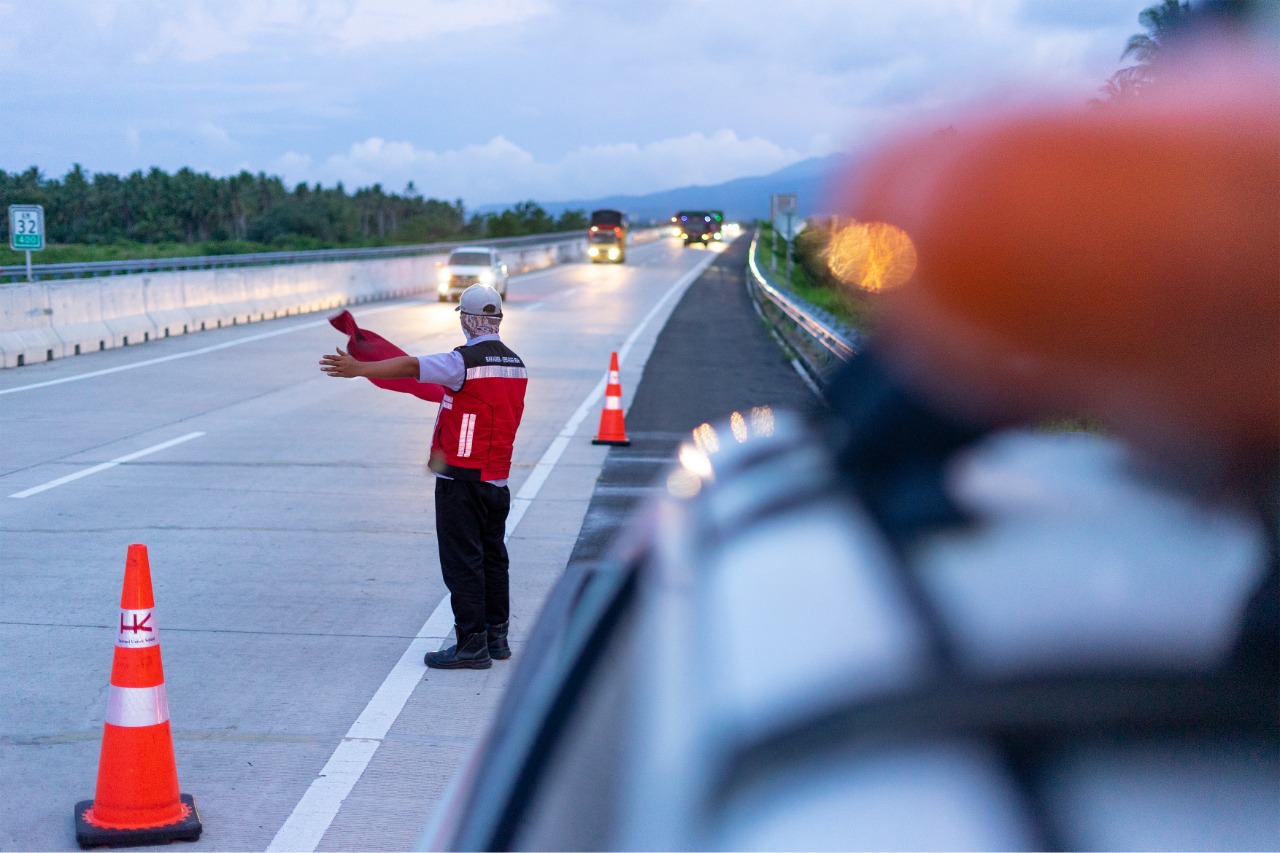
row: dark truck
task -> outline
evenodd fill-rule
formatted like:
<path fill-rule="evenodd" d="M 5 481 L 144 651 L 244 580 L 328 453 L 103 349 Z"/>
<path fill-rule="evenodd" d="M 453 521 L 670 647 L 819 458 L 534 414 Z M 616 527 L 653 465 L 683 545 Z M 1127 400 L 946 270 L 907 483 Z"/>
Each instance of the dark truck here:
<path fill-rule="evenodd" d="M 609 209 L 599 209 L 591 212 L 588 234 L 588 255 L 593 263 L 604 261 L 619 263 L 625 262 L 626 253 L 627 221 L 625 215 L 620 211 Z"/>
<path fill-rule="evenodd" d="M 672 217 L 672 224 L 683 241 L 685 246 L 698 245 L 706 246 L 713 242 L 721 239 L 721 223 L 713 211 L 695 210 L 697 211 L 681 211 Z"/>

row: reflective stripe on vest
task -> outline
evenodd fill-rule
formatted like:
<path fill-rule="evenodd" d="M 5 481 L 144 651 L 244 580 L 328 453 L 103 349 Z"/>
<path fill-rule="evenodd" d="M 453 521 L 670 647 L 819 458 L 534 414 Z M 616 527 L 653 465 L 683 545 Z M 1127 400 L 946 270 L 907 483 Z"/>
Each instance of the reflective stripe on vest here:
<path fill-rule="evenodd" d="M 109 685 L 107 708 L 105 722 L 122 727 L 145 727 L 163 723 L 169 720 L 166 689 L 163 683 L 155 687 L 132 688 Z"/>
<path fill-rule="evenodd" d="M 476 414 L 472 413 L 464 413 L 461 417 L 461 421 L 458 440 L 457 456 L 462 457 L 469 457 L 471 456 L 476 420 Z"/>
<path fill-rule="evenodd" d="M 527 379 L 527 369 L 522 367 L 494 366 L 486 365 L 466 369 L 466 379 L 504 378 L 509 379 Z"/>

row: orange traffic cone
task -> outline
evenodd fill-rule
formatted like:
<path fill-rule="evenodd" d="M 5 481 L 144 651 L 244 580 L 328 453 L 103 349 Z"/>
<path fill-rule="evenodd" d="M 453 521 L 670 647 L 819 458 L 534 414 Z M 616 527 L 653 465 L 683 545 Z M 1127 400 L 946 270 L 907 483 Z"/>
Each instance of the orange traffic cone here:
<path fill-rule="evenodd" d="M 99 845 L 122 846 L 151 845 L 199 838 L 202 827 L 193 797 L 179 792 L 159 643 L 154 616 L 154 602 L 146 546 L 132 543 L 128 550 L 120 608 L 120 621 L 114 650 L 95 799 L 78 803 L 75 808 L 76 838 L 82 849 Z"/>
<path fill-rule="evenodd" d="M 619 369 L 617 353 L 612 352 L 606 394 L 597 435 L 591 442 L 597 445 L 607 445 L 628 446 L 630 442 L 625 433 L 624 415 L 622 409 L 622 392 L 619 379 Z"/>

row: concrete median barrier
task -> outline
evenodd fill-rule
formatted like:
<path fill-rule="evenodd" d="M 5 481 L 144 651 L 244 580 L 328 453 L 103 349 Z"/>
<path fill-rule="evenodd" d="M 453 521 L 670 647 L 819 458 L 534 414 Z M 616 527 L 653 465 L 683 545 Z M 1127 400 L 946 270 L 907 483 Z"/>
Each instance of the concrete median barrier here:
<path fill-rule="evenodd" d="M 144 293 L 147 315 L 156 331 L 156 337 L 168 337 L 189 331 L 191 315 L 186 305 L 182 276 L 177 273 L 160 273 L 143 276 Z"/>
<path fill-rule="evenodd" d="M 0 302 L 0 359 L 6 368 L 61 357 L 62 343 L 53 330 L 48 290 L 42 285 L 31 282 L 4 286 L 4 298 Z"/>
<path fill-rule="evenodd" d="M 58 357 L 75 355 L 114 347 L 114 333 L 103 321 L 101 291 L 107 281 L 81 280 L 49 282 L 46 288 L 51 312 L 49 318 L 52 329 L 61 342 L 62 350 Z"/>
<path fill-rule="evenodd" d="M 7 368 L 117 347 L 138 345 L 154 339 L 308 313 L 334 310 L 350 305 L 435 292 L 439 262 L 447 260 L 448 250 L 397 257 L 164 270 L 85 278 L 0 284 L 0 366 Z M 512 275 L 585 259 L 585 239 L 561 239 L 499 249 Z M 661 232 L 655 229 L 633 232 L 634 243 L 648 242 Z"/>
<path fill-rule="evenodd" d="M 117 276 L 103 282 L 98 290 L 101 301 L 102 321 L 113 334 L 113 346 L 127 346 L 147 342 L 155 333 L 155 327 L 147 313 L 145 293 L 147 276 Z"/>

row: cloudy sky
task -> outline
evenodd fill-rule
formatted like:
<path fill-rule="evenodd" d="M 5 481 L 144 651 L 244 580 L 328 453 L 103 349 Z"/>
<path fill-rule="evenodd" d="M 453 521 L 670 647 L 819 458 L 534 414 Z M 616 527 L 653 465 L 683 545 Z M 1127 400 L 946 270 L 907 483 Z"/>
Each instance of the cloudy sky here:
<path fill-rule="evenodd" d="M 19 171 L 35 165 L 48 177 L 60 177 L 77 161 L 90 173 L 188 167 L 220 176 L 244 170 L 279 175 L 287 181 L 402 190 L 411 179 L 428 198 L 463 199 L 468 207 L 530 199 L 550 201 L 647 192 L 767 173 L 806 158 L 859 147 L 898 122 L 926 120 L 975 99 L 1022 97 L 1049 90 L 1086 101 L 1119 66 L 1119 55 L 1147 0 L 557 0 L 0 0 L 0 170 Z"/>

